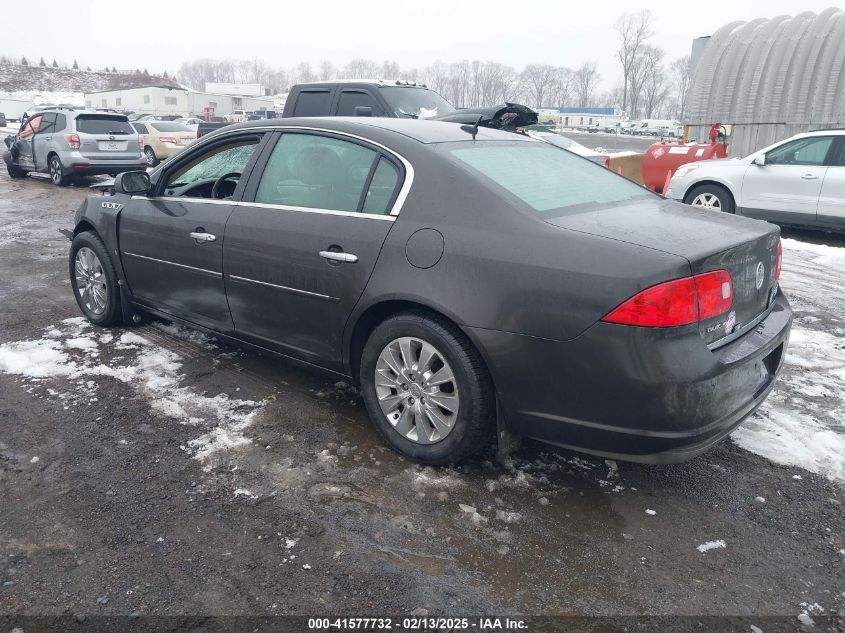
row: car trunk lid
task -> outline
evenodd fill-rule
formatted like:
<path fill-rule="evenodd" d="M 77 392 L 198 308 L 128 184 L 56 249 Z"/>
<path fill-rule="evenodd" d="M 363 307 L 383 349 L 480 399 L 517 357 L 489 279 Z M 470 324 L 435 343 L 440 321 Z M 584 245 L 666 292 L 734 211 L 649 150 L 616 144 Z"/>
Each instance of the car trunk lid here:
<path fill-rule="evenodd" d="M 129 124 L 126 117 L 101 114 L 84 114 L 77 117 L 76 122 L 76 132 L 80 140 L 80 153 L 91 161 L 102 162 L 112 160 L 130 160 L 139 156 L 140 151 L 137 134 Z"/>
<path fill-rule="evenodd" d="M 728 312 L 700 322 L 701 336 L 711 345 L 746 329 L 764 314 L 772 303 L 777 287 L 775 276 L 779 228 L 769 223 L 699 209 L 656 198 L 608 207 L 576 211 L 546 221 L 554 226 L 609 238 L 680 256 L 689 260 L 692 275 L 722 269 L 730 273 L 733 286 L 733 303 Z"/>

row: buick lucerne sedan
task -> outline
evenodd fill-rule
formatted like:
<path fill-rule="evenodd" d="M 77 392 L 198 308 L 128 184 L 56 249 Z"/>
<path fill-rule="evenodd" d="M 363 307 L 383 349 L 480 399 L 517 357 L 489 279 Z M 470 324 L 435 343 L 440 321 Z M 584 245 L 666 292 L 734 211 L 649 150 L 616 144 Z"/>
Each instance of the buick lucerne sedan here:
<path fill-rule="evenodd" d="M 793 312 L 778 284 L 781 261 L 779 228 L 762 221 L 714 213 L 661 198 L 618 175 L 568 151 L 526 136 L 454 123 L 361 117 L 259 121 L 239 124 L 214 132 L 151 172 L 127 172 L 116 177 L 113 196 L 91 197 L 78 210 L 69 260 L 70 281 L 79 307 L 91 322 L 104 326 L 129 323 L 147 312 L 344 376 L 359 386 L 370 418 L 392 447 L 404 455 L 429 465 L 455 462 L 490 444 L 498 429 L 584 452 L 643 462 L 678 462 L 700 453 L 731 432 L 766 399 L 781 368 Z"/>

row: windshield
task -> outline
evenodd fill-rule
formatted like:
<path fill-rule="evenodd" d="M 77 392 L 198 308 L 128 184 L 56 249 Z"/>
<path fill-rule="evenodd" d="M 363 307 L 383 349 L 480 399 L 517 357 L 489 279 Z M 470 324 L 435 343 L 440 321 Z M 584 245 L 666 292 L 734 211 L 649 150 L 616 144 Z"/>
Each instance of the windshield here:
<path fill-rule="evenodd" d="M 446 114 L 455 110 L 453 106 L 435 91 L 426 88 L 397 86 L 381 86 L 380 90 L 396 117 L 418 118 L 422 119 L 435 117 Z"/>
<path fill-rule="evenodd" d="M 449 150 L 451 155 L 491 182 L 494 186 L 502 188 L 527 205 L 543 218 L 559 217 L 562 209 L 572 210 L 583 205 L 609 205 L 652 196 L 647 190 L 607 169 L 575 155 L 568 151 L 538 143 L 495 144 L 490 146 L 478 144 Z"/>
<path fill-rule="evenodd" d="M 154 121 L 147 124 L 160 132 L 191 132 L 191 130 L 181 123 L 166 121 Z"/>
<path fill-rule="evenodd" d="M 107 134 L 116 135 L 135 134 L 126 117 L 119 116 L 99 115 L 80 115 L 76 120 L 76 128 L 78 132 L 93 134 Z"/>

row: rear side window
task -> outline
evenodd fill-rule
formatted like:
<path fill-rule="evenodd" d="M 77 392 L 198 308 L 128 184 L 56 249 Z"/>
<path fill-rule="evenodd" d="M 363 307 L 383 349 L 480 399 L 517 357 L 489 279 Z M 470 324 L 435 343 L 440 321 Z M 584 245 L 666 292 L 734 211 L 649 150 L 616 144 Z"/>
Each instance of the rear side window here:
<path fill-rule="evenodd" d="M 57 114 L 56 117 L 55 131 L 58 132 L 65 130 L 67 125 L 66 120 L 66 116 L 63 114 Z"/>
<path fill-rule="evenodd" d="M 362 194 L 377 155 L 375 151 L 353 143 L 329 137 L 308 134 L 288 133 L 283 135 L 272 152 L 261 178 L 255 198 L 255 202 L 290 206 L 355 212 L 359 210 L 362 200 Z"/>
<path fill-rule="evenodd" d="M 388 160 L 382 157 L 379 161 L 366 195 L 362 211 L 366 213 L 381 214 L 387 213 L 399 180 L 399 173 L 396 167 Z"/>
<path fill-rule="evenodd" d="M 318 116 L 325 116 L 329 114 L 331 92 L 327 90 L 325 91 L 303 91 L 299 93 L 294 109 L 293 116 L 299 117 Z"/>
<path fill-rule="evenodd" d="M 543 217 L 553 217 L 560 215 L 559 210 L 594 204 L 611 204 L 651 196 L 646 190 L 602 167 L 562 149 L 539 143 L 510 143 L 506 145 L 484 146 L 476 144 L 467 148 L 452 149 L 450 154 L 486 179 L 495 187 L 500 187 L 526 204 Z"/>
<path fill-rule="evenodd" d="M 106 134 L 119 135 L 134 134 L 135 132 L 125 117 L 119 117 L 104 115 L 80 115 L 76 120 L 76 128 L 77 132 L 92 134 Z"/>
<path fill-rule="evenodd" d="M 148 132 L 146 125 L 140 123 L 136 123 L 135 122 L 134 127 L 137 132 L 141 134 L 147 134 Z"/>
<path fill-rule="evenodd" d="M 41 124 L 39 128 L 39 132 L 43 134 L 52 133 L 55 131 L 56 114 L 48 112 L 43 114 Z"/>
<path fill-rule="evenodd" d="M 369 94 L 363 91 L 343 91 L 340 96 L 337 111 L 337 115 L 342 116 L 356 116 L 355 107 L 370 107 L 372 111 L 372 116 L 380 116 L 384 115 L 373 97 Z"/>

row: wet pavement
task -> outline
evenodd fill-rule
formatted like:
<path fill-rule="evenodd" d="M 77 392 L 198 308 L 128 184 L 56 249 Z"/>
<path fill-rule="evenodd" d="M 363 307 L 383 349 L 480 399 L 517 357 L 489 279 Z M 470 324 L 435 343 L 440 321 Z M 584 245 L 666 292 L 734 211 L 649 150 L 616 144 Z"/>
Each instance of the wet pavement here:
<path fill-rule="evenodd" d="M 354 390 L 269 356 L 263 356 L 163 322 L 105 330 L 85 324 L 67 283 L 67 241 L 57 230 L 71 228 L 73 212 L 88 191 L 85 186 L 60 189 L 41 179 L 12 180 L 0 173 L 0 343 L 20 364 L 0 373 L 0 614 L 359 614 L 364 613 L 633 615 L 652 614 L 780 616 L 817 618 L 845 609 L 845 526 L 842 482 L 826 461 L 807 469 L 781 458 L 782 466 L 745 448 L 757 435 L 746 436 L 741 446 L 729 439 L 688 464 L 659 467 L 604 461 L 526 441 L 505 466 L 486 454 L 458 468 L 425 468 L 401 458 L 382 444 Z M 800 250 L 815 239 L 798 232 L 785 260 L 784 289 L 796 293 L 800 329 L 824 333 L 842 351 L 845 271 L 813 264 L 816 252 Z M 841 432 L 842 394 L 800 396 L 802 371 L 818 371 L 836 391 L 841 369 L 836 362 L 814 369 L 787 363 L 781 400 L 774 396 L 771 410 L 792 415 L 809 401 L 828 432 Z M 819 238 L 831 249 L 845 249 L 845 239 Z"/>

